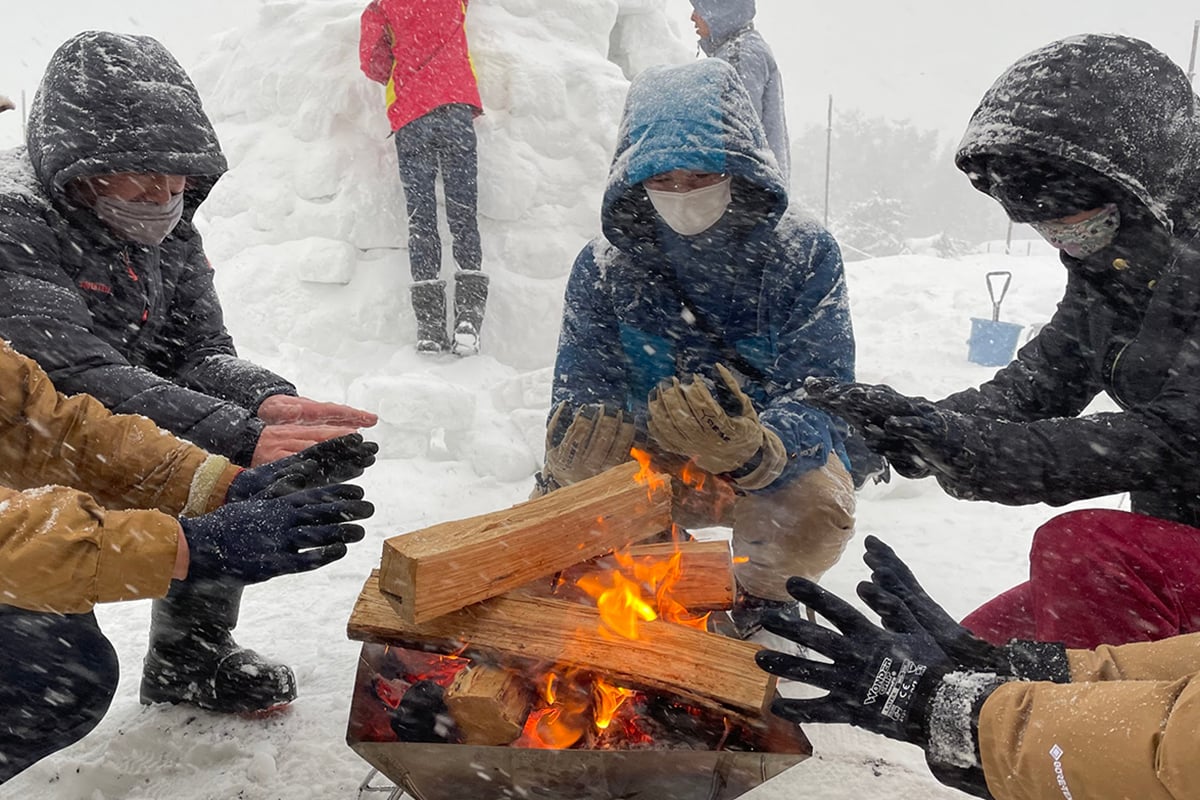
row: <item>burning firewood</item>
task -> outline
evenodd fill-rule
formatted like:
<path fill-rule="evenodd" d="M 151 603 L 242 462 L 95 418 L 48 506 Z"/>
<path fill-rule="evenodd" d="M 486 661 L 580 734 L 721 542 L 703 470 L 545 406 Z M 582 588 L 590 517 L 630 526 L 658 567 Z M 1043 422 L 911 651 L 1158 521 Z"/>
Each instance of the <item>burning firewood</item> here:
<path fill-rule="evenodd" d="M 477 665 L 460 672 L 445 693 L 445 701 L 450 714 L 462 733 L 466 744 L 485 745 L 502 745 L 511 743 L 519 737 L 533 704 L 532 688 L 514 672 L 486 665 Z"/>
<path fill-rule="evenodd" d="M 676 573 L 670 586 L 671 598 L 680 606 L 692 612 L 714 611 L 732 608 L 735 592 L 732 554 L 726 541 L 689 542 L 635 545 L 623 552 L 575 565 L 549 579 L 536 581 L 521 588 L 522 592 L 591 604 L 588 594 L 578 585 L 590 577 L 619 570 L 626 564 L 666 573 L 669 569 Z"/>
<path fill-rule="evenodd" d="M 387 539 L 384 544 L 379 586 L 398 598 L 397 612 L 407 623 L 423 623 L 569 568 L 576 564 L 654 536 L 671 527 L 671 489 L 668 477 L 649 473 L 648 480 L 635 480 L 641 467 L 633 462 L 506 510 L 442 524 Z"/>
<path fill-rule="evenodd" d="M 582 605 L 516 593 L 498 597 L 421 624 L 408 623 L 400 612 L 400 602 L 393 596 L 380 590 L 378 571 L 368 579 L 352 613 L 348 629 L 350 639 L 391 644 L 519 664 L 532 662 L 555 663 L 599 673 L 622 685 L 675 694 L 711 708 L 738 710 L 757 717 L 774 696 L 776 679 L 757 667 L 754 657 L 760 646 L 657 620 L 644 622 L 636 639 L 622 638 L 607 632 L 598 611 Z"/>

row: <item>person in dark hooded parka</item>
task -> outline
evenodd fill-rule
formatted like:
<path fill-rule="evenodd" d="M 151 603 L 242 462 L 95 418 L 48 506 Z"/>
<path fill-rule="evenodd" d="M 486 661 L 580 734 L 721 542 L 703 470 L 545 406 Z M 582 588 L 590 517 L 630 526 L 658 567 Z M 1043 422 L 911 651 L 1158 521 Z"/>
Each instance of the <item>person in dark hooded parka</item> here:
<path fill-rule="evenodd" d="M 752 104 L 732 67 L 715 58 L 683 66 L 650 68 L 637 77 L 630 88 L 601 212 L 603 234 L 580 252 L 568 281 L 554 377 L 553 398 L 541 492 L 576 482 L 629 459 L 634 443 L 692 486 L 682 506 L 697 518 L 680 524 L 732 524 L 740 598 L 734 617 L 740 635 L 753 636 L 764 608 L 795 605 L 785 587 L 787 576 L 801 574 L 816 580 L 837 561 L 853 531 L 854 497 L 841 422 L 803 402 L 801 385 L 808 375 L 850 380 L 854 369 L 854 344 L 840 251 L 830 233 L 789 211 L 786 189 Z"/>
<path fill-rule="evenodd" d="M 0 337 L 40 364 L 64 394 L 90 394 L 114 412 L 143 414 L 173 433 L 243 466 L 260 465 L 375 422 L 374 414 L 298 397 L 292 383 L 239 357 L 223 324 L 222 312 L 193 214 L 226 169 L 226 161 L 194 85 L 172 55 L 152 37 L 86 31 L 66 41 L 53 55 L 31 106 L 25 146 L 0 154 Z M 227 582 L 178 581 L 166 598 L 155 601 L 141 693 L 144 702 L 186 702 L 217 711 L 262 710 L 289 702 L 296 694 L 292 670 L 239 647 L 230 636 L 239 614 L 241 587 Z"/>
<path fill-rule="evenodd" d="M 1007 366 L 984 384 L 933 403 L 879 386 L 810 384 L 808 400 L 862 427 L 870 444 L 908 477 L 933 476 L 952 496 L 1010 504 L 1061 504 L 1128 491 L 1133 513 L 1098 509 L 1067 513 L 1045 523 L 1034 536 L 1029 580 L 967 617 L 965 625 L 995 643 L 1019 637 L 1064 642 L 1072 648 L 1151 640 L 1200 630 L 1200 278 L 1200 223 L 1200 109 L 1187 77 L 1165 54 L 1132 37 L 1095 34 L 1059 40 L 1026 55 L 1004 73 L 981 100 L 958 150 L 957 163 L 978 189 L 996 198 L 1014 222 L 1029 223 L 1060 251 L 1067 274 L 1066 290 L 1053 317 Z M 1083 413 L 1101 391 L 1120 406 L 1119 412 Z"/>
<path fill-rule="evenodd" d="M 765 133 L 786 185 L 790 183 L 790 142 L 786 119 L 782 78 L 771 48 L 755 26 L 756 0 L 690 0 L 694 10 L 692 18 L 700 38 L 700 46 L 707 56 L 725 60 L 736 70 L 764 127 Z"/>

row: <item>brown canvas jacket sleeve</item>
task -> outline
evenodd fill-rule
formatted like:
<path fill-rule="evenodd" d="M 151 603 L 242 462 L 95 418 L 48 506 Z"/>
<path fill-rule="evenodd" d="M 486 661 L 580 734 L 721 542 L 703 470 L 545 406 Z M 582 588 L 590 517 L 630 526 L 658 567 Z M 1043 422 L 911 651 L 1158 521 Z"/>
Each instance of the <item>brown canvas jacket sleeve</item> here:
<path fill-rule="evenodd" d="M 98 603 L 156 597 L 166 594 L 174 568 L 180 528 L 176 519 L 157 511 L 107 511 L 86 494 L 62 487 L 45 487 L 22 492 L 0 487 L 0 602 L 28 610 L 68 614 L 85 613 Z"/>
<path fill-rule="evenodd" d="M 205 513 L 220 505 L 237 470 L 227 461 L 169 435 L 144 416 L 114 415 L 88 395 L 65 397 L 57 392 L 40 366 L 0 341 L 0 381 L 6 390 L 0 394 L 0 484 L 18 490 L 51 485 L 69 486 L 92 495 L 103 507 L 116 509 L 151 508 L 173 515 Z"/>
<path fill-rule="evenodd" d="M 1093 650 L 1067 650 L 1072 682 L 1112 681 L 1116 680 L 1169 681 L 1200 674 L 1200 632 L 1173 637 L 1155 642 L 1142 642 L 1118 646 L 1103 646 Z"/>
<path fill-rule="evenodd" d="M 1011 682 L 999 687 L 984 703 L 979 716 L 980 753 L 989 790 L 997 800 L 1061 800 L 1065 797 L 1124 797 L 1142 800 L 1181 800 L 1200 796 L 1200 671 L 1194 671 L 1200 658 L 1200 635 L 1188 635 L 1160 642 L 1101 648 L 1093 653 L 1073 651 L 1069 654 L 1076 683 L 1062 684 Z"/>

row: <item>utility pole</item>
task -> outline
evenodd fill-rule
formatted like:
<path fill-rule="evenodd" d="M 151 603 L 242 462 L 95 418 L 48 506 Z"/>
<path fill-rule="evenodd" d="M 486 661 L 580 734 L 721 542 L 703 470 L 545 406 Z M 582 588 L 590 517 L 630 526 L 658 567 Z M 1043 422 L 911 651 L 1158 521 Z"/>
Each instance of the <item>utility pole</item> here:
<path fill-rule="evenodd" d="M 824 226 L 828 229 L 829 221 L 831 168 L 831 153 L 833 122 L 833 97 L 829 94 L 828 101 L 827 134 L 825 176 L 824 199 Z"/>
<path fill-rule="evenodd" d="M 1200 20 L 1196 20 L 1194 26 L 1191 50 L 1187 75 L 1189 82 L 1193 80 L 1195 73 L 1195 66 L 1197 54 L 1197 46 L 1200 39 Z"/>

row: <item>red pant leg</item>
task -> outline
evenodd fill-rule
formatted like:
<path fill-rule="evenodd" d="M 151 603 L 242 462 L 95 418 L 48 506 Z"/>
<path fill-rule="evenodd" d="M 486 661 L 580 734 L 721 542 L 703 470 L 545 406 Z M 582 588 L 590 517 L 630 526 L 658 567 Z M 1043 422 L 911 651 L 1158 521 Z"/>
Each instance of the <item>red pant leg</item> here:
<path fill-rule="evenodd" d="M 1089 510 L 1062 514 L 1038 528 L 1031 551 L 1030 596 L 1038 640 L 1060 641 L 1073 648 L 1154 640 L 1200 630 L 1200 529 L 1147 516 L 1111 510 Z"/>
<path fill-rule="evenodd" d="M 1030 584 L 1025 582 L 1007 591 L 986 603 L 963 619 L 962 624 L 974 634 L 996 645 L 1003 645 L 1013 639 L 1036 639 L 1036 633 Z"/>

